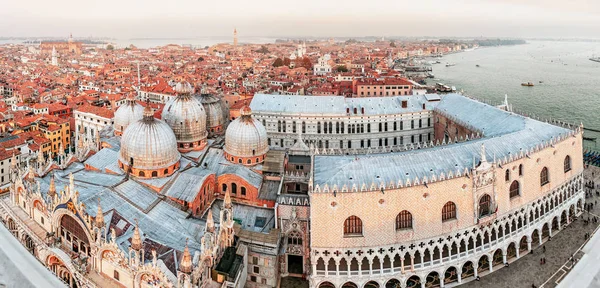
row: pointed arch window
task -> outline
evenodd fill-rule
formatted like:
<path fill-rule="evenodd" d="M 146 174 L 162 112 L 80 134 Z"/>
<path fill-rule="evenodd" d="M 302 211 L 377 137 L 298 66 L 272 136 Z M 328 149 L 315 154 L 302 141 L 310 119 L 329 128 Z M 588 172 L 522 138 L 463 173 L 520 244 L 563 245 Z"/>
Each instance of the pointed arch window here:
<path fill-rule="evenodd" d="M 442 212 L 442 221 L 446 221 L 456 219 L 456 207 L 455 203 L 451 202 L 447 202 L 443 207 Z"/>
<path fill-rule="evenodd" d="M 485 194 L 480 198 L 479 203 L 479 217 L 483 217 L 488 215 L 491 214 L 491 197 L 487 194 Z"/>
<path fill-rule="evenodd" d="M 302 237 L 301 233 L 295 230 L 291 232 L 290 232 L 287 237 L 287 243 L 293 245 L 302 245 Z"/>
<path fill-rule="evenodd" d="M 523 164 L 520 164 L 518 168 L 519 176 L 523 176 L 524 171 L 523 170 Z"/>
<path fill-rule="evenodd" d="M 408 211 L 404 210 L 398 214 L 396 218 L 396 230 L 411 229 L 413 228 L 412 214 Z"/>
<path fill-rule="evenodd" d="M 543 186 L 549 183 L 549 175 L 548 168 L 544 166 L 540 173 L 540 185 Z"/>
<path fill-rule="evenodd" d="M 362 236 L 363 232 L 362 221 L 359 217 L 353 215 L 347 218 L 344 223 L 344 236 L 351 236 L 349 237 L 358 236 Z"/>
<path fill-rule="evenodd" d="M 515 197 L 520 196 L 520 186 L 519 182 L 515 180 L 511 183 L 509 191 L 510 198 L 511 198 Z"/>
<path fill-rule="evenodd" d="M 571 170 L 571 160 L 570 156 L 566 156 L 564 160 L 564 171 L 565 173 Z"/>

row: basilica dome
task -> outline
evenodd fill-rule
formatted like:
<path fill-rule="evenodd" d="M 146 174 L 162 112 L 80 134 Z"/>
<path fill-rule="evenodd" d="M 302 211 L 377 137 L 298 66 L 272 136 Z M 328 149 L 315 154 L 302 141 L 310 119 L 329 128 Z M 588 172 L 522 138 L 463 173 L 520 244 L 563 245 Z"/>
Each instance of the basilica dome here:
<path fill-rule="evenodd" d="M 144 107 L 136 102 L 133 97 L 128 97 L 123 105 L 118 108 L 114 115 L 114 129 L 115 135 L 121 135 L 129 125 L 138 121 L 143 118 Z"/>
<path fill-rule="evenodd" d="M 227 107 L 220 97 L 203 91 L 200 95 L 199 98 L 206 112 L 207 120 L 207 128 L 209 135 L 221 135 L 224 133 L 228 123 L 229 116 L 229 112 Z"/>
<path fill-rule="evenodd" d="M 253 118 L 249 107 L 245 107 L 240 110 L 241 117 L 231 122 L 228 127 L 225 134 L 225 143 L 224 154 L 230 162 L 247 165 L 252 165 L 264 162 L 265 156 L 269 149 L 267 138 L 267 133 L 265 127 L 257 120 Z"/>
<path fill-rule="evenodd" d="M 177 83 L 174 90 L 178 95 L 169 101 L 162 110 L 162 118 L 171 128 L 177 140 L 178 148 L 180 152 L 187 152 L 193 150 L 200 150 L 204 148 L 207 142 L 206 115 L 204 108 L 201 102 L 191 95 L 193 88 L 189 83 L 185 82 Z"/>
<path fill-rule="evenodd" d="M 152 108 L 148 105 L 144 110 L 144 114 L 143 119 L 131 124 L 123 133 L 121 140 L 121 145 L 119 159 L 119 167 L 128 173 L 131 168 L 131 174 L 139 177 L 146 178 L 161 177 L 170 175 L 179 168 L 180 153 L 177 149 L 177 142 L 174 134 L 170 127 L 164 122 L 154 118 Z"/>

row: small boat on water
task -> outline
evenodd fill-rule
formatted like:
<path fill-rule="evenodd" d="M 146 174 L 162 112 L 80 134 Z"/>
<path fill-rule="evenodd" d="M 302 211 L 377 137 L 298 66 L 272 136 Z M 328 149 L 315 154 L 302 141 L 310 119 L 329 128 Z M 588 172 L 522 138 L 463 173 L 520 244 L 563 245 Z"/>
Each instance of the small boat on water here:
<path fill-rule="evenodd" d="M 600 57 L 593 57 L 588 60 L 590 60 L 596 62 L 600 62 Z"/>
<path fill-rule="evenodd" d="M 480 67 L 480 65 L 478 64 L 476 64 L 476 67 Z"/>
<path fill-rule="evenodd" d="M 587 141 L 596 141 L 597 138 L 595 137 L 585 137 L 584 135 L 583 139 Z"/>
<path fill-rule="evenodd" d="M 449 67 L 454 66 L 457 64 L 451 63 L 446 63 L 446 65 L 444 66 Z"/>
<path fill-rule="evenodd" d="M 540 84 L 544 83 L 544 82 L 540 80 L 539 82 Z"/>
<path fill-rule="evenodd" d="M 535 85 L 531 82 L 525 82 L 521 83 L 521 86 L 524 86 L 531 87 Z"/>

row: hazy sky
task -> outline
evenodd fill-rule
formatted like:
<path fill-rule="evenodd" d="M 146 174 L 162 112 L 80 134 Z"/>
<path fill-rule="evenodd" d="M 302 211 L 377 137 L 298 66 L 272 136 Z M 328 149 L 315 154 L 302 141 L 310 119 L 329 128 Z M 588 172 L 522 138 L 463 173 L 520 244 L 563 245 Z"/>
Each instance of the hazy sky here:
<path fill-rule="evenodd" d="M 296 36 L 302 37 L 317 36 L 466 36 L 529 37 L 587 37 L 600 38 L 600 0 L 370 0 L 298 0 L 294 1 L 266 0 L 102 0 L 2 0 L 0 12 L 0 36 L 65 36 L 72 32 L 76 37 L 99 36 L 120 38 L 139 37 L 175 37 L 230 36 L 234 27 L 238 29 L 240 36 Z"/>

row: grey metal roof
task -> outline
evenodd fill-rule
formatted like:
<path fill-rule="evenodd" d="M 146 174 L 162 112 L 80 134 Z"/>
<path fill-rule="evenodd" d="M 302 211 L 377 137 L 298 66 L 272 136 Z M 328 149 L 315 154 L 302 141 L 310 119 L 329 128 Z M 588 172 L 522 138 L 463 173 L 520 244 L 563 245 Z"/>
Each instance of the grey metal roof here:
<path fill-rule="evenodd" d="M 390 183 L 413 183 L 417 177 L 420 181 L 426 177 L 430 179 L 433 175 L 438 179 L 442 173 L 446 175 L 457 172 L 464 173 L 465 169 L 470 169 L 481 160 L 480 153 L 482 144 L 485 145 L 486 157 L 490 162 L 495 158 L 501 159 L 518 156 L 521 152 L 527 153 L 537 145 L 556 139 L 560 136 L 564 136 L 573 131 L 500 110 L 491 106 L 457 95 L 446 95 L 436 109 L 441 111 L 447 115 L 452 115 L 456 120 L 465 122 L 484 132 L 485 137 L 480 139 L 429 148 L 384 154 L 377 154 L 353 156 L 331 156 L 319 155 L 315 156 L 313 184 L 322 188 L 326 183 L 331 189 L 333 185 L 339 186 L 338 193 L 345 184 L 351 190 L 354 184 L 359 191 L 364 184 L 368 190 L 373 183 L 378 187 L 382 184 L 387 187 Z"/>
<path fill-rule="evenodd" d="M 101 171 L 104 171 L 105 168 L 110 166 L 116 163 L 119 156 L 119 152 L 111 149 L 102 149 L 87 159 L 84 163 Z"/>
<path fill-rule="evenodd" d="M 111 175 L 81 170 L 77 170 L 82 168 L 81 163 L 74 163 L 75 168 L 70 167 L 65 171 L 73 171 L 76 189 L 79 193 L 79 201 L 84 203 L 87 211 L 92 216 L 96 215 L 98 198 L 105 213 L 113 209 L 126 219 L 132 223 L 136 218 L 139 223 L 140 229 L 145 236 L 161 244 L 183 252 L 187 237 L 192 253 L 200 250 L 200 237 L 203 235 L 206 221 L 189 218 L 187 213 L 162 201 L 158 201 L 156 205 L 146 213 L 140 209 L 148 208 L 150 202 L 158 198 L 156 194 L 135 181 L 131 180 L 119 185 L 116 189 L 123 193 L 123 197 L 106 187 L 110 182 L 106 182 L 105 175 Z M 57 190 L 62 190 L 64 186 L 69 186 L 68 172 L 57 170 L 55 181 Z M 40 181 L 41 192 L 45 197 L 52 176 L 49 174 L 42 178 L 36 178 Z M 85 183 L 77 180 L 84 179 Z"/>
<path fill-rule="evenodd" d="M 198 167 L 194 167 L 189 169 L 178 174 L 175 179 L 169 187 L 163 193 L 167 196 L 189 202 L 192 202 L 198 194 L 206 178 L 214 174 L 211 170 L 203 168 Z"/>
<path fill-rule="evenodd" d="M 224 158 L 222 150 L 214 148 L 210 148 L 202 162 L 202 167 L 206 164 L 209 169 L 213 171 L 216 171 L 218 176 L 228 174 L 233 174 L 240 177 L 253 186 L 259 188 L 262 182 L 263 178 L 261 174 L 254 171 L 249 167 L 244 166 L 230 163 L 229 161 Z M 256 166 L 259 171 L 262 166 L 258 165 Z"/>
<path fill-rule="evenodd" d="M 265 113 L 300 114 L 319 115 L 347 116 L 347 107 L 351 110 L 350 115 L 354 115 L 352 110 L 357 107 L 357 115 L 362 115 L 361 108 L 364 108 L 364 115 L 377 115 L 411 113 L 424 111 L 422 105 L 425 104 L 425 110 L 432 110 L 436 106 L 438 102 L 429 102 L 424 95 L 373 97 L 349 98 L 342 96 L 314 96 L 292 95 L 277 95 L 255 94 L 249 108 L 256 114 Z M 402 101 L 407 101 L 407 107 L 402 109 Z"/>
<path fill-rule="evenodd" d="M 133 180 L 129 180 L 113 188 L 124 196 L 136 206 L 137 206 L 142 210 L 147 210 L 154 202 L 158 200 L 158 194 L 145 186 Z"/>

